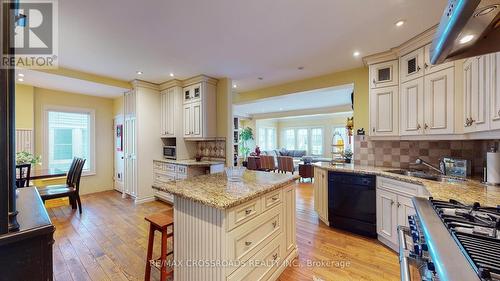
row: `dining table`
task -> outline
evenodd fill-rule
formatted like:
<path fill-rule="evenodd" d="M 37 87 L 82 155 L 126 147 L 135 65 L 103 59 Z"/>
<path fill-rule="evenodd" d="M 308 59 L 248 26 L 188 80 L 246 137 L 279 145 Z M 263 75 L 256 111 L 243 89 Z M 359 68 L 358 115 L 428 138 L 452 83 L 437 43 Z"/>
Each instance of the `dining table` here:
<path fill-rule="evenodd" d="M 31 170 L 30 179 L 33 180 L 38 180 L 52 178 L 62 177 L 66 176 L 66 172 L 56 168 L 40 169 L 34 168 L 36 169 Z"/>

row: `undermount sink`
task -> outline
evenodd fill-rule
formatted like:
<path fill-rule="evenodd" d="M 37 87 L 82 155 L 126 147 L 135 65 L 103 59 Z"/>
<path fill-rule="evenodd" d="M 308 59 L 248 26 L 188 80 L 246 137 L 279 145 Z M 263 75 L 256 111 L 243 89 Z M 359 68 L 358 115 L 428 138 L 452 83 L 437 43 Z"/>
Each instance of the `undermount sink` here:
<path fill-rule="evenodd" d="M 401 169 L 399 170 L 386 170 L 385 172 L 402 175 L 420 178 L 423 179 L 441 182 L 461 182 L 465 181 L 465 179 L 454 177 L 449 177 L 449 176 L 433 174 L 426 172 L 414 170 L 407 170 Z"/>

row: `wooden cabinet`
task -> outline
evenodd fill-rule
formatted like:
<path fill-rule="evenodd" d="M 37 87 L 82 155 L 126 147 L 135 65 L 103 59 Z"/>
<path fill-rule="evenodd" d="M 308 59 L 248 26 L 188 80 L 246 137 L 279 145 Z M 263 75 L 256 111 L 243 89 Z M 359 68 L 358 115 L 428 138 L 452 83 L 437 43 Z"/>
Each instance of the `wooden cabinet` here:
<path fill-rule="evenodd" d="M 183 109 L 183 132 L 184 138 L 191 139 L 201 139 L 214 138 L 216 135 L 216 85 L 210 79 L 193 85 L 188 86 L 183 89 L 183 98 L 184 102 Z"/>
<path fill-rule="evenodd" d="M 161 118 L 160 122 L 161 126 L 160 137 L 175 137 L 175 126 L 177 122 L 175 122 L 176 108 L 175 109 L 176 103 L 176 93 L 175 88 L 171 88 L 161 92 L 160 97 L 160 108 Z"/>
<path fill-rule="evenodd" d="M 491 79 L 490 56 L 486 55 L 467 59 L 464 63 L 463 73 L 464 91 L 464 132 L 476 132 L 489 130 L 489 108 L 488 103 L 490 99 Z"/>
<path fill-rule="evenodd" d="M 399 78 L 398 69 L 398 60 L 394 60 L 370 65 L 369 70 L 370 88 L 374 89 L 375 88 L 385 87 L 390 86 L 394 86 L 398 85 L 398 76 Z"/>
<path fill-rule="evenodd" d="M 414 79 L 418 78 L 423 76 L 424 72 L 424 48 L 420 48 L 400 57 L 399 61 L 400 65 L 399 72 L 400 70 L 400 79 L 401 83 Z"/>
<path fill-rule="evenodd" d="M 494 54 L 490 54 L 491 87 L 490 98 L 490 123 L 491 129 L 500 129 L 500 51 Z"/>
<path fill-rule="evenodd" d="M 448 68 L 443 70 L 435 72 L 425 75 L 424 80 L 424 134 L 452 134 L 454 131 L 454 68 Z"/>
<path fill-rule="evenodd" d="M 398 121 L 399 119 L 399 101 L 398 86 L 391 86 L 393 87 L 388 87 L 373 89 L 370 90 L 370 135 L 375 136 L 395 136 L 399 135 Z"/>
<path fill-rule="evenodd" d="M 326 170 L 318 168 L 319 167 L 314 167 L 314 177 L 313 190 L 314 208 L 318 215 L 321 221 L 329 226 L 328 215 L 328 173 Z"/>
<path fill-rule="evenodd" d="M 401 84 L 400 95 L 400 135 L 419 135 L 424 133 L 423 127 L 424 121 L 424 78 L 419 78 Z"/>

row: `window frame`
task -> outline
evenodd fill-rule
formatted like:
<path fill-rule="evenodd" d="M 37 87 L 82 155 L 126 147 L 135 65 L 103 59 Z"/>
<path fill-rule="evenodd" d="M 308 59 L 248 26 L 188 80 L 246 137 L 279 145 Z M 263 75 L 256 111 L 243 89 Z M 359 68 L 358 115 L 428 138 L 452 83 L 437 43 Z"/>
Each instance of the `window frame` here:
<path fill-rule="evenodd" d="M 262 126 L 257 129 L 256 147 L 258 145 L 262 152 L 263 151 L 267 151 L 271 149 L 272 148 L 267 148 L 268 132 L 268 130 L 274 130 L 274 143 L 275 149 L 278 149 L 278 131 L 276 127 L 268 126 Z M 263 129 L 264 131 L 264 142 L 265 146 L 261 146 L 260 140 L 261 136 L 260 130 Z"/>
<path fill-rule="evenodd" d="M 87 176 L 96 175 L 96 157 L 95 148 L 96 150 L 95 142 L 96 138 L 95 129 L 95 109 L 88 108 L 72 107 L 53 105 L 44 105 L 43 108 L 42 135 L 42 166 L 45 170 L 49 168 L 49 123 L 48 125 L 49 117 L 49 112 L 60 112 L 82 114 L 89 114 L 90 119 L 89 122 L 89 155 L 90 159 L 87 160 L 89 166 L 89 170 L 83 171 L 82 176 Z"/>
<path fill-rule="evenodd" d="M 292 150 L 298 150 L 298 142 L 297 144 L 298 138 L 297 139 L 298 134 L 298 130 L 304 129 L 307 130 L 307 147 L 306 151 L 307 155 L 314 156 L 318 156 L 323 157 L 325 154 L 326 149 L 325 134 L 325 130 L 326 132 L 325 126 L 320 125 L 318 126 L 299 126 L 295 127 L 293 126 L 283 127 L 280 131 L 281 140 L 282 140 L 281 146 L 286 148 L 285 139 L 286 141 L 286 131 L 289 130 L 293 130 L 294 132 L 294 149 Z M 322 154 L 312 154 L 312 130 L 314 129 L 321 129 L 322 131 Z"/>

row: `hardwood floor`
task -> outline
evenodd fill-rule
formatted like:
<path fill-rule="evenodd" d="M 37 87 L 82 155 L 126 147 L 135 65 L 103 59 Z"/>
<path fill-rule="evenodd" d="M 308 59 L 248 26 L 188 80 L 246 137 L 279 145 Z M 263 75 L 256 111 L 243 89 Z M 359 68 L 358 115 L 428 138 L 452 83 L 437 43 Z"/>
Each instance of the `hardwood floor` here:
<path fill-rule="evenodd" d="M 148 225 L 143 218 L 147 215 L 172 208 L 168 205 L 160 202 L 151 202 L 135 206 L 130 199 L 122 199 L 120 193 L 113 191 L 82 196 L 83 213 L 81 216 L 64 201 L 47 202 L 48 213 L 56 227 L 54 250 L 54 275 L 56 281 L 75 280 L 143 280 L 147 245 Z M 281 275 L 279 280 L 399 280 L 399 267 L 397 255 L 375 240 L 332 229 L 321 223 L 313 210 L 312 187 L 311 183 L 299 183 L 297 191 L 297 239 L 299 250 L 299 259 Z M 310 261 L 321 262 L 329 262 L 333 264 L 310 266 Z M 153 269 L 152 280 L 159 280 L 159 274 Z M 155 238 L 155 245 L 159 245 L 159 234 Z M 154 256 L 159 255 L 157 246 Z"/>

